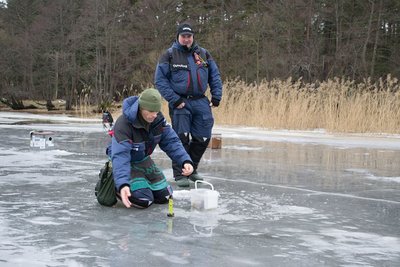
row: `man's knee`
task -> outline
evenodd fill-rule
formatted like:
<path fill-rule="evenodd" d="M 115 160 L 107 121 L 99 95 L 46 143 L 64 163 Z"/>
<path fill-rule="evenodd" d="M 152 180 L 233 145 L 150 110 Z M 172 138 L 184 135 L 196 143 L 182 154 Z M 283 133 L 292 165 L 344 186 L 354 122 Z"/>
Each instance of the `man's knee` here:
<path fill-rule="evenodd" d="M 192 138 L 192 145 L 202 148 L 206 149 L 208 145 L 211 139 L 212 138 L 206 138 L 194 136 Z"/>
<path fill-rule="evenodd" d="M 134 190 L 136 191 L 131 192 L 131 197 L 129 198 L 133 206 L 137 208 L 146 208 L 150 206 L 154 201 L 154 197 L 152 192 L 150 189 L 146 188 L 141 188 L 143 189 Z"/>

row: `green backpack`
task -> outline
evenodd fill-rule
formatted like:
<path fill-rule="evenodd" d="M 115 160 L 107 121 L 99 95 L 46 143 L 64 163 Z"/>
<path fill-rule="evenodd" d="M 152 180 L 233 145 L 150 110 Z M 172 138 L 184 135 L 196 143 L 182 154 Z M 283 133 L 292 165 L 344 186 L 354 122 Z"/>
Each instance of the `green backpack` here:
<path fill-rule="evenodd" d="M 99 175 L 99 179 L 95 187 L 95 194 L 98 202 L 102 205 L 111 207 L 117 203 L 117 199 L 116 194 L 114 181 L 112 171 L 112 163 L 111 161 L 107 161 L 104 166 L 100 171 Z"/>

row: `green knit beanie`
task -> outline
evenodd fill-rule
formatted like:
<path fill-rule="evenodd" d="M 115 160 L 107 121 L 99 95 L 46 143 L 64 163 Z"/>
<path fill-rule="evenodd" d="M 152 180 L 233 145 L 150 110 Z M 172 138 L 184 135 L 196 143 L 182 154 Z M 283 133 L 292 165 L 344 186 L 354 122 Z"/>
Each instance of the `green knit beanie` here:
<path fill-rule="evenodd" d="M 139 107 L 148 111 L 155 112 L 159 112 L 161 109 L 161 96 L 159 92 L 155 89 L 153 88 L 148 88 L 150 89 L 145 89 L 141 94 L 139 98 Z"/>

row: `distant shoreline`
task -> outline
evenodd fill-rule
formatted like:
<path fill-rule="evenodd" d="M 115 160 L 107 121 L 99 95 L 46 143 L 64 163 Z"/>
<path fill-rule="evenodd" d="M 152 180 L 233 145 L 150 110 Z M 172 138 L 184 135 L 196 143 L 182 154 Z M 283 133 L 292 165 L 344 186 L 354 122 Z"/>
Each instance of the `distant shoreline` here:
<path fill-rule="evenodd" d="M 94 118 L 100 116 L 101 118 L 101 113 L 89 112 L 88 112 L 84 114 L 79 110 L 70 110 L 60 109 L 50 110 L 50 111 L 45 108 L 30 109 L 26 109 L 14 110 L 12 108 L 6 107 L 0 107 L 0 112 L 9 112 L 24 113 L 39 114 L 44 115 L 42 114 L 57 115 L 63 115 L 61 114 L 70 115 L 76 117 Z"/>

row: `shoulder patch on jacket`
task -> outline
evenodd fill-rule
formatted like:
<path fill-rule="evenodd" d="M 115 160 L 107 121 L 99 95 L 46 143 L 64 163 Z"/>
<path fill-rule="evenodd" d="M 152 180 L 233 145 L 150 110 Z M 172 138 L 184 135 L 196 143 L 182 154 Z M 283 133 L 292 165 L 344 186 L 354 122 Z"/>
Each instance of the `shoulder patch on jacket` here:
<path fill-rule="evenodd" d="M 125 117 L 124 115 L 121 115 L 117 120 L 115 124 L 114 125 L 114 137 L 117 142 L 120 143 L 124 141 L 127 141 L 131 143 L 133 142 L 133 131 L 132 129 L 133 127 Z"/>
<path fill-rule="evenodd" d="M 161 56 L 159 60 L 159 63 L 169 63 L 170 61 L 171 55 L 170 48 L 166 50 Z"/>

